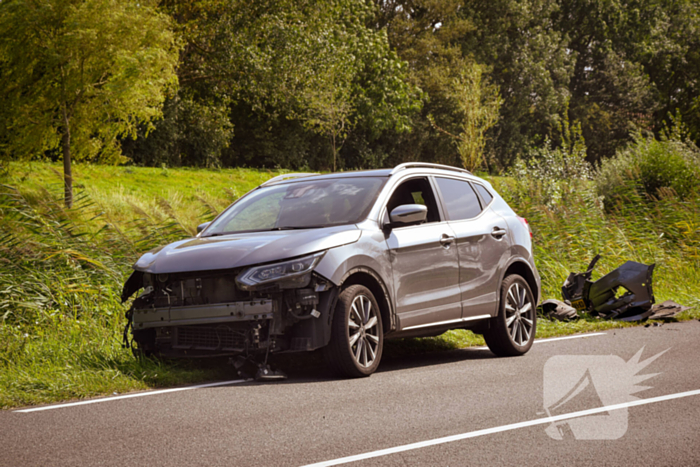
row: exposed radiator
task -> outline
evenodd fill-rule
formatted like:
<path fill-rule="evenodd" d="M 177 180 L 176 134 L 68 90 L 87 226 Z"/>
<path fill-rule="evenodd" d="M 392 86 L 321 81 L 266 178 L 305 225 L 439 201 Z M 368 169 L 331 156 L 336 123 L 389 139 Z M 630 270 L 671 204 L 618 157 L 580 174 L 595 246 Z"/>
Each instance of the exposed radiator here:
<path fill-rule="evenodd" d="M 234 329 L 228 326 L 189 326 L 175 327 L 174 330 L 173 348 L 180 349 L 210 350 L 225 351 L 243 351 L 246 347 L 246 337 L 243 331 Z"/>

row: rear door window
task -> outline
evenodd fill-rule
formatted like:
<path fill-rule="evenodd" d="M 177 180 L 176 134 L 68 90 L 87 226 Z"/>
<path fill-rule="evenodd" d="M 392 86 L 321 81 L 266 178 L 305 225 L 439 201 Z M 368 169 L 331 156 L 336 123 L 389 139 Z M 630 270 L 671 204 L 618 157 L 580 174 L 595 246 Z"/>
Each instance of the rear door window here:
<path fill-rule="evenodd" d="M 455 179 L 437 177 L 436 181 L 441 193 L 448 219 L 452 221 L 470 219 L 479 215 L 482 209 L 477 195 L 469 182 Z"/>

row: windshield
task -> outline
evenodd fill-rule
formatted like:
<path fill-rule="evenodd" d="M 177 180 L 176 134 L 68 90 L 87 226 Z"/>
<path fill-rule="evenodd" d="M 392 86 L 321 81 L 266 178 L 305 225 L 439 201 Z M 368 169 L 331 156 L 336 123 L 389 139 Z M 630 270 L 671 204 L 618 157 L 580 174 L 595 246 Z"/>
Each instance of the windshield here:
<path fill-rule="evenodd" d="M 298 182 L 276 186 L 266 187 L 256 190 L 234 204 L 212 223 L 206 231 L 205 236 L 210 236 L 241 232 L 315 228 L 357 223 L 368 215 L 373 203 L 386 180 L 384 177 L 357 177 Z"/>

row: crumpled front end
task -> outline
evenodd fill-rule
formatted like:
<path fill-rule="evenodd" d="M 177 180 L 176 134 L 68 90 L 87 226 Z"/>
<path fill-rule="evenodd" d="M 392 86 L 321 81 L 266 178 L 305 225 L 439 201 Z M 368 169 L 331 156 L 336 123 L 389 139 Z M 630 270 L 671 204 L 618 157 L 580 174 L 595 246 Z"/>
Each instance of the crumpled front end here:
<path fill-rule="evenodd" d="M 188 357 L 217 356 L 271 352 L 311 350 L 325 346 L 330 338 L 330 312 L 337 296 L 336 286 L 313 271 L 318 254 L 271 265 L 225 270 L 156 274 L 135 271 L 127 281 L 122 296 L 124 301 L 141 289 L 127 314 L 132 333 L 131 342 L 140 352 L 170 357 Z M 125 330 L 125 339 L 130 340 Z"/>

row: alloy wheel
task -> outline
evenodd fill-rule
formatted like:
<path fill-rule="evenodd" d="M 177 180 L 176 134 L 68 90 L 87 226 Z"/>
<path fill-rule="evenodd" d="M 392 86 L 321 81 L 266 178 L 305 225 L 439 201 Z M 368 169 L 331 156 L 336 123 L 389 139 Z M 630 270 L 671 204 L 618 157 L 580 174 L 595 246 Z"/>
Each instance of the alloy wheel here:
<path fill-rule="evenodd" d="M 516 345 L 523 346 L 530 340 L 534 322 L 534 308 L 526 290 L 521 284 L 514 282 L 508 290 L 506 297 L 505 312 L 506 310 L 506 326 L 511 338 Z"/>
<path fill-rule="evenodd" d="M 370 367 L 376 358 L 380 341 L 377 312 L 372 305 L 372 301 L 367 296 L 360 294 L 355 297 L 351 306 L 351 311 L 348 321 L 348 328 L 349 344 L 353 355 L 358 364 L 364 367 Z"/>

